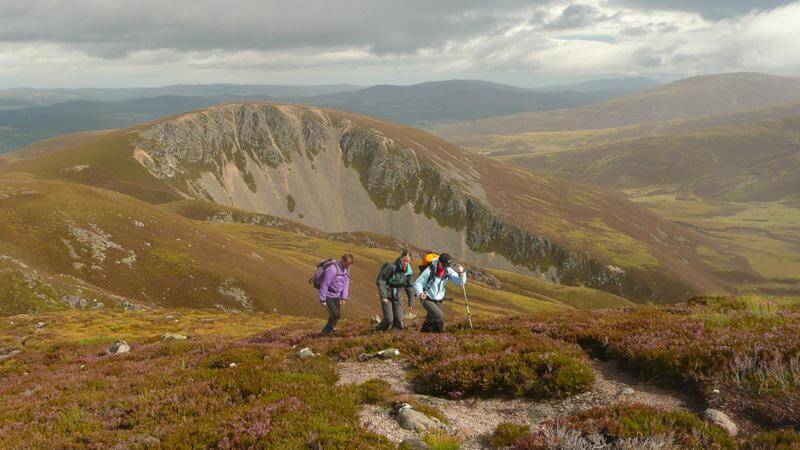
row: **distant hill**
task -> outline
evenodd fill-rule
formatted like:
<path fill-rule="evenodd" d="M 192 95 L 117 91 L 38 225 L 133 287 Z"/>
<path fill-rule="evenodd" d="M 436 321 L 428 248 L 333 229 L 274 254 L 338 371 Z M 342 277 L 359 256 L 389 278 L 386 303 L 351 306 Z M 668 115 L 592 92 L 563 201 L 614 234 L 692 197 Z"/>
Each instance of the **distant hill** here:
<path fill-rule="evenodd" d="M 623 94 L 617 91 L 563 91 L 543 92 L 481 81 L 453 80 L 405 86 L 380 85 L 364 89 L 351 85 L 303 86 L 241 85 L 183 85 L 153 88 L 44 90 L 22 89 L 0 91 L 0 153 L 20 148 L 33 142 L 66 133 L 81 131 L 127 127 L 160 117 L 230 102 L 281 100 L 352 111 L 413 125 L 430 125 L 526 111 L 568 107 L 599 101 Z M 69 100 L 57 104 L 53 101 L 61 98 Z"/>
<path fill-rule="evenodd" d="M 0 154 L 23 147 L 36 141 L 63 134 L 87 130 L 97 130 L 127 127 L 161 117 L 202 108 L 231 101 L 242 101 L 241 97 L 224 96 L 216 97 L 169 96 L 165 96 L 110 102 L 87 100 L 76 100 L 50 105 L 11 109 L 0 112 Z"/>
<path fill-rule="evenodd" d="M 114 102 L 153 97 L 170 96 L 212 97 L 223 96 L 232 96 L 293 99 L 318 95 L 323 95 L 360 89 L 364 87 L 350 84 L 313 85 L 210 84 L 200 84 L 196 85 L 176 85 L 157 87 L 127 88 L 88 88 L 66 89 L 46 89 L 20 88 L 0 90 L 0 106 L 4 102 L 22 102 L 26 105 L 35 106 L 45 106 L 75 100 L 89 100 L 107 102 Z"/>
<path fill-rule="evenodd" d="M 593 80 L 578 83 L 561 85 L 554 85 L 537 88 L 537 90 L 544 91 L 575 91 L 579 92 L 598 91 L 611 91 L 627 93 L 653 88 L 663 83 L 644 77 L 626 77 L 624 78 L 609 78 Z"/>
<path fill-rule="evenodd" d="M 506 135 L 532 132 L 601 129 L 695 117 L 733 113 L 746 110 L 800 101 L 800 79 L 753 73 L 736 73 L 693 77 L 666 84 L 644 91 L 599 103 L 568 109 L 521 113 L 442 127 L 436 131 L 439 135 L 465 145 L 482 135 Z"/>
<path fill-rule="evenodd" d="M 448 248 L 460 257 L 486 267 L 525 272 L 566 285 L 591 287 L 633 299 L 675 299 L 701 291 L 725 289 L 695 250 L 700 245 L 713 252 L 703 239 L 616 195 L 565 180 L 541 176 L 465 152 L 429 134 L 411 128 L 355 114 L 289 105 L 232 103 L 113 132 L 59 150 L 53 146 L 7 164 L 3 172 L 30 172 L 40 177 L 78 182 L 124 193 L 152 203 L 165 203 L 189 197 L 294 220 L 326 232 L 363 231 L 388 235 L 423 248 Z"/>
<path fill-rule="evenodd" d="M 603 89 L 547 90 L 528 89 L 477 80 L 448 80 L 450 81 L 429 82 L 407 86 L 379 85 L 360 90 L 302 99 L 304 104 L 355 112 L 410 125 L 421 126 L 482 118 L 527 111 L 537 111 L 571 107 L 605 100 L 624 94 L 620 91 Z"/>

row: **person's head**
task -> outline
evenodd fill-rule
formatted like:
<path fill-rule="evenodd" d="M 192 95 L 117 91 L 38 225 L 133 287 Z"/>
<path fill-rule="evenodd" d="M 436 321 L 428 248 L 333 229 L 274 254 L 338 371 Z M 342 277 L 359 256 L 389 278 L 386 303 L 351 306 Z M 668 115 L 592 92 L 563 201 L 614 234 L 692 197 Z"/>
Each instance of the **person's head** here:
<path fill-rule="evenodd" d="M 449 254 L 445 253 L 441 253 L 439 257 L 439 263 L 442 267 L 447 268 L 451 266 L 453 261 L 452 262 L 452 258 Z"/>
<path fill-rule="evenodd" d="M 411 261 L 411 256 L 409 252 L 407 251 L 402 251 L 399 258 L 399 263 L 401 267 L 405 270 L 410 265 Z"/>
<path fill-rule="evenodd" d="M 354 260 L 354 259 L 353 255 L 348 253 L 349 254 L 344 254 L 341 258 L 341 264 L 343 268 L 348 268 L 353 264 Z"/>

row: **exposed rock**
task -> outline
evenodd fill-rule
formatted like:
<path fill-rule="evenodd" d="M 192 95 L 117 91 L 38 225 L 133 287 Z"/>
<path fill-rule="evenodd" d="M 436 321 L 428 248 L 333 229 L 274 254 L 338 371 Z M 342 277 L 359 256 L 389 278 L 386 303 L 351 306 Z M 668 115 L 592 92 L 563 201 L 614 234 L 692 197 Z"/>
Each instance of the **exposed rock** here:
<path fill-rule="evenodd" d="M 187 340 L 188 338 L 187 336 L 175 333 L 167 332 L 162 337 L 163 340 Z"/>
<path fill-rule="evenodd" d="M 108 353 L 113 354 L 120 354 L 127 353 L 131 351 L 131 347 L 124 341 L 117 341 L 109 348 Z"/>
<path fill-rule="evenodd" d="M 400 351 L 394 348 L 389 348 L 384 350 L 373 353 L 363 353 L 358 356 L 358 360 L 362 362 L 377 358 L 386 360 L 395 358 L 400 355 Z"/>
<path fill-rule="evenodd" d="M 540 403 L 532 406 L 528 409 L 528 416 L 530 420 L 530 424 L 533 428 L 537 426 L 549 418 L 556 417 L 558 414 L 555 408 L 549 404 L 545 403 Z"/>
<path fill-rule="evenodd" d="M 398 448 L 402 450 L 429 450 L 430 448 L 421 438 L 417 437 L 409 438 L 402 441 Z"/>
<path fill-rule="evenodd" d="M 66 295 L 61 298 L 63 303 L 67 304 L 71 308 L 85 308 L 89 305 L 87 300 L 75 295 Z"/>
<path fill-rule="evenodd" d="M 399 424 L 402 428 L 420 433 L 443 429 L 441 422 L 434 418 L 431 418 L 420 412 L 415 410 L 409 405 L 405 403 L 403 403 L 396 406 L 396 417 Z"/>
<path fill-rule="evenodd" d="M 377 352 L 377 355 L 382 359 L 391 359 L 399 356 L 401 352 L 397 349 L 393 348 L 389 348 L 384 350 Z"/>
<path fill-rule="evenodd" d="M 44 329 L 46 327 L 46 323 L 41 321 L 40 321 L 35 324 L 35 329 L 38 330 Z"/>
<path fill-rule="evenodd" d="M 250 311 L 253 309 L 253 304 L 245 291 L 233 285 L 237 282 L 233 279 L 228 277 L 218 288 L 218 293 L 224 296 L 230 297 L 242 306 L 245 310 Z"/>
<path fill-rule="evenodd" d="M 297 352 L 297 356 L 302 359 L 310 358 L 316 356 L 310 348 L 306 347 Z"/>
<path fill-rule="evenodd" d="M 738 433 L 738 426 L 726 414 L 719 410 L 713 409 L 706 409 L 703 413 L 704 418 L 713 424 L 720 427 L 728 434 L 735 437 Z"/>

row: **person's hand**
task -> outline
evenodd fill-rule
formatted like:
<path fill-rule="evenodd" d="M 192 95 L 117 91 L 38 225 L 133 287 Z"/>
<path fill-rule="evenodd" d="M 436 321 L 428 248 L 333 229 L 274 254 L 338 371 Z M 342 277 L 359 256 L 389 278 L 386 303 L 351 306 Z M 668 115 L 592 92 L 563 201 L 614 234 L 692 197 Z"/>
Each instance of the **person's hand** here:
<path fill-rule="evenodd" d="M 420 294 L 419 298 L 422 300 L 426 300 L 428 297 L 427 293 L 424 292 Z"/>
<path fill-rule="evenodd" d="M 327 302 L 320 302 L 320 304 L 323 308 L 327 310 Z"/>
<path fill-rule="evenodd" d="M 457 268 L 457 272 L 460 274 L 464 273 L 465 269 L 463 265 L 459 265 Z"/>
<path fill-rule="evenodd" d="M 342 299 L 340 305 L 343 306 L 347 303 L 347 299 Z"/>
<path fill-rule="evenodd" d="M 389 301 L 390 300 L 383 298 L 385 299 L 381 299 L 381 301 L 384 303 L 388 303 Z"/>

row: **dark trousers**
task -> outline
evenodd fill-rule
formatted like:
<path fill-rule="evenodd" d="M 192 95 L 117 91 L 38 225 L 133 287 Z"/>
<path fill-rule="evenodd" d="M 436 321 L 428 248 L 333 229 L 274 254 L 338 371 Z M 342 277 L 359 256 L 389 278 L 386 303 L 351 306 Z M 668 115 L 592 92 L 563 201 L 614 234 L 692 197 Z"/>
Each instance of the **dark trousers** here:
<path fill-rule="evenodd" d="M 404 329 L 403 322 L 403 302 L 398 294 L 397 298 L 389 298 L 387 303 L 380 300 L 383 318 L 376 328 L 377 331 L 383 331 L 393 327 L 400 330 Z"/>
<path fill-rule="evenodd" d="M 426 332 L 442 332 L 444 329 L 444 315 L 441 309 L 441 302 L 440 302 L 427 299 L 422 301 L 422 306 L 427 312 L 426 318 L 422 326 L 421 331 Z"/>
<path fill-rule="evenodd" d="M 330 298 L 326 300 L 326 305 L 329 315 L 329 319 L 322 331 L 323 334 L 329 334 L 333 332 L 336 324 L 339 320 L 341 316 L 341 300 L 338 298 Z"/>
<path fill-rule="evenodd" d="M 404 288 L 403 287 L 402 292 L 405 292 L 405 294 L 407 298 L 407 303 L 409 308 L 413 308 L 413 300 L 415 297 L 413 286 L 408 286 Z M 402 290 L 398 289 L 398 300 L 402 299 L 401 291 Z"/>

